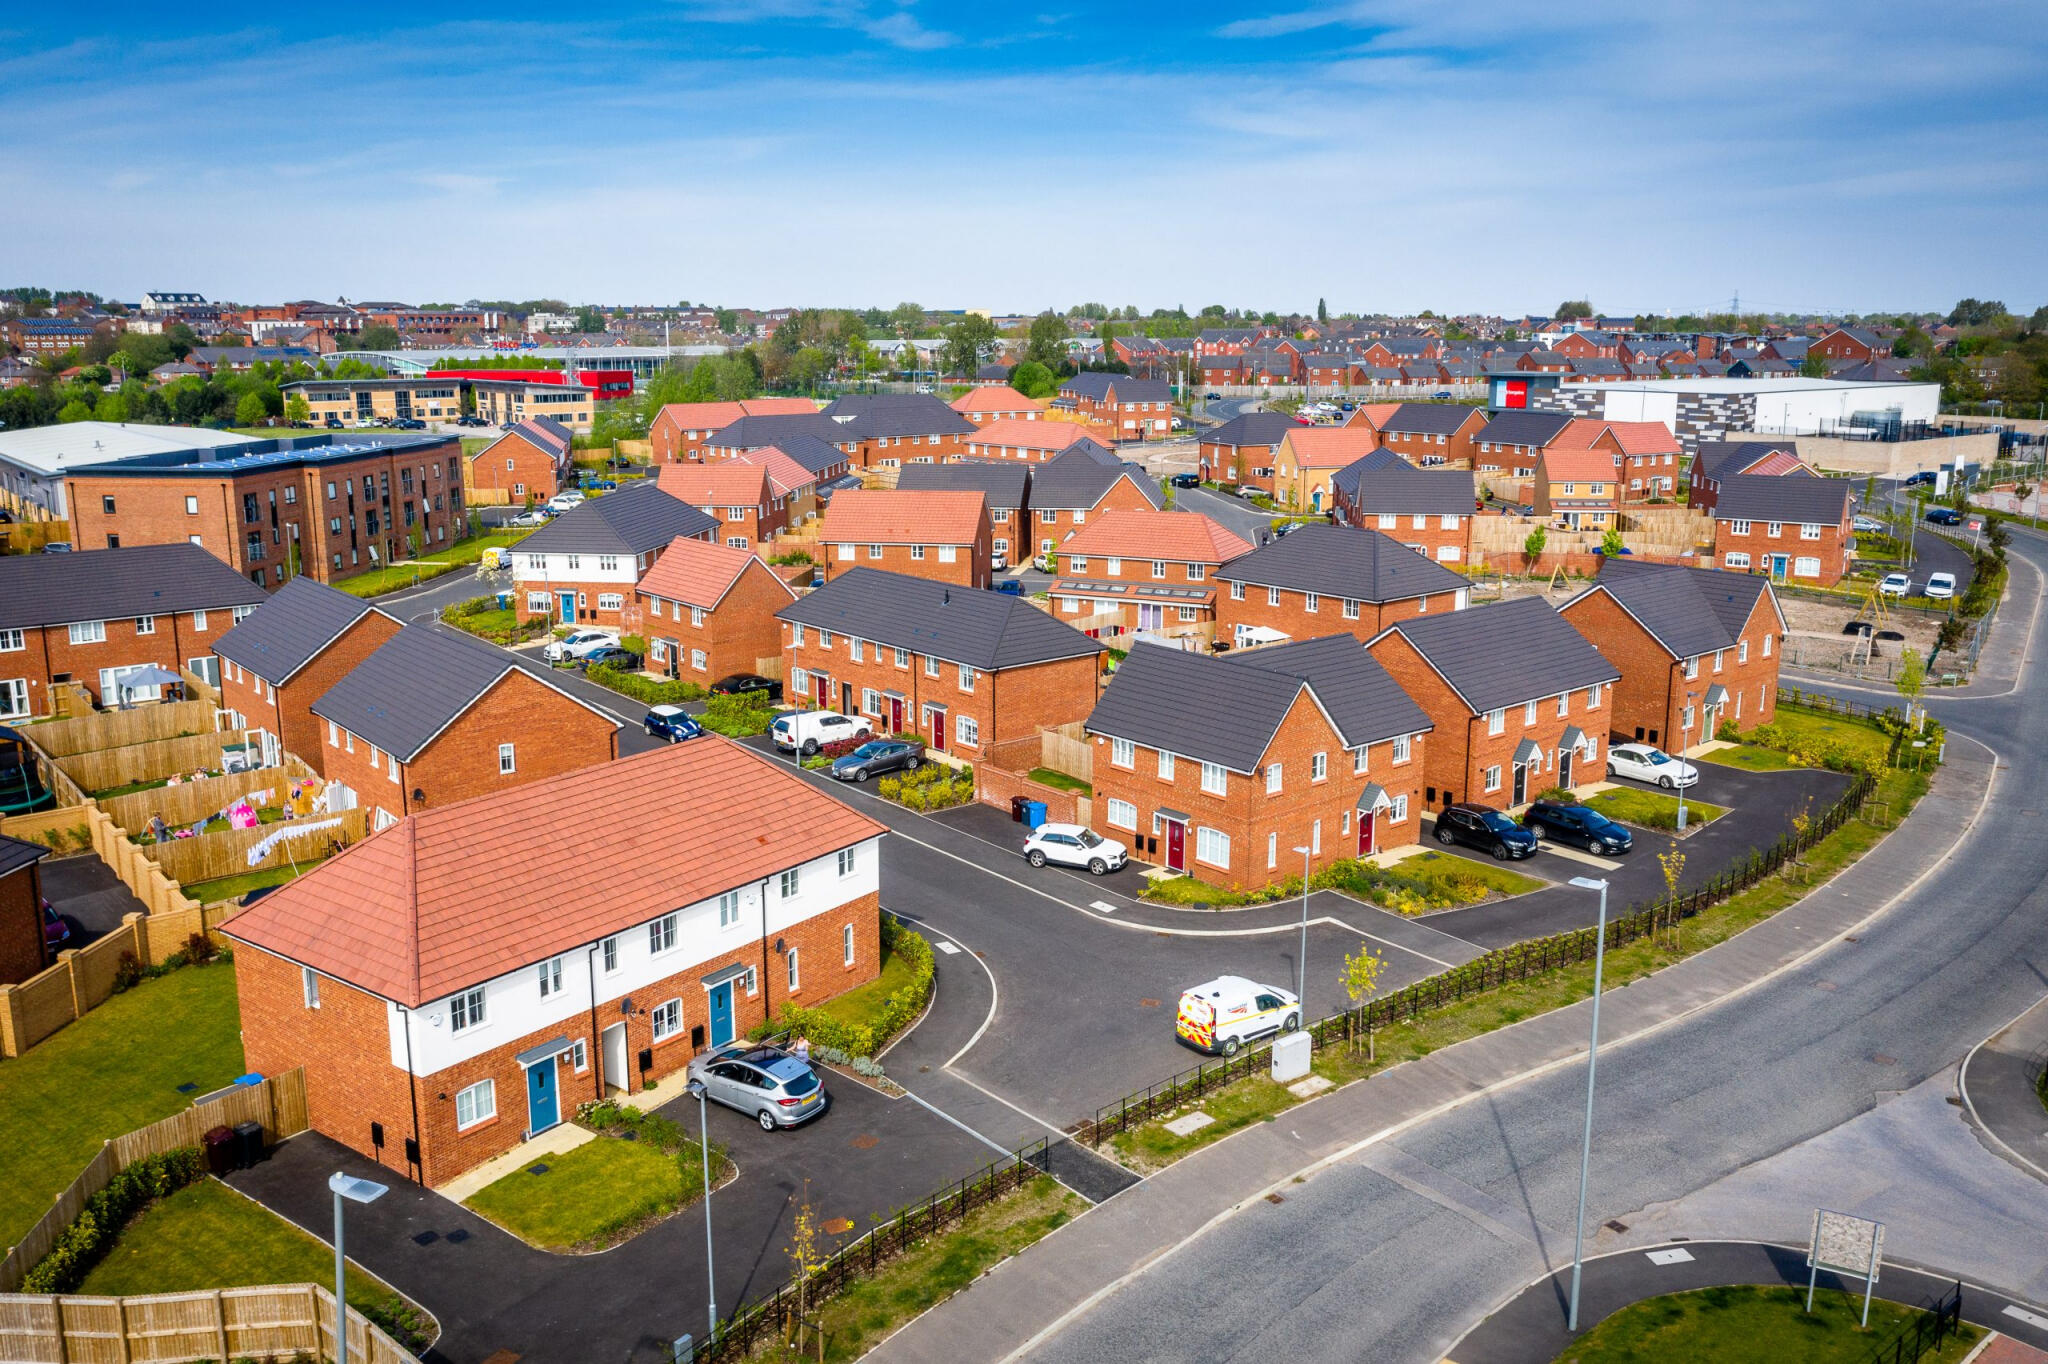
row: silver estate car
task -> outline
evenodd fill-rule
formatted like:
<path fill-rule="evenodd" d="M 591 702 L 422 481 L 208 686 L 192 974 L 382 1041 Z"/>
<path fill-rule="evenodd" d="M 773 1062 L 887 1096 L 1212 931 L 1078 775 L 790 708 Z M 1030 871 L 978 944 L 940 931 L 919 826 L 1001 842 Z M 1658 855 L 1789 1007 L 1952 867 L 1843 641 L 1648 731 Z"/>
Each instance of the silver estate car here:
<path fill-rule="evenodd" d="M 740 1043 L 693 1058 L 688 1067 L 688 1080 L 703 1083 L 708 1099 L 753 1117 L 765 1131 L 795 1126 L 824 1114 L 831 1101 L 816 1071 L 806 1062 L 780 1048 Z"/>

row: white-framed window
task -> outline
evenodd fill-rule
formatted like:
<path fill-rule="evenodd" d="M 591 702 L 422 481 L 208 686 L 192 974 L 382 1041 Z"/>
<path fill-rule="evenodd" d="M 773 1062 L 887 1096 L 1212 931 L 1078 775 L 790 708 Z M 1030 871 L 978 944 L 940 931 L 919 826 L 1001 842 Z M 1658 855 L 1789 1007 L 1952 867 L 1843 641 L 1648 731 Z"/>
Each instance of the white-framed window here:
<path fill-rule="evenodd" d="M 926 676 L 937 678 L 941 671 L 941 660 L 935 656 L 927 654 L 924 658 L 924 671 Z"/>
<path fill-rule="evenodd" d="M 790 993 L 796 993 L 800 988 L 799 950 L 793 946 L 787 953 L 787 987 Z"/>
<path fill-rule="evenodd" d="M 893 665 L 899 669 L 908 669 L 910 655 L 908 650 L 897 646 L 893 651 Z"/>
<path fill-rule="evenodd" d="M 1723 670 L 1723 666 L 1725 649 L 1715 649 L 1712 658 L 1712 672 L 1719 675 Z"/>
<path fill-rule="evenodd" d="M 1312 592 L 1304 592 L 1304 608 L 1307 613 L 1317 613 L 1319 606 L 1319 594 Z"/>
<path fill-rule="evenodd" d="M 562 991 L 562 972 L 563 960 L 560 956 L 538 963 L 537 972 L 540 996 L 544 998 Z"/>
<path fill-rule="evenodd" d="M 965 715 L 957 715 L 955 721 L 956 740 L 961 745 L 967 747 L 978 747 L 978 720 L 973 717 Z"/>
<path fill-rule="evenodd" d="M 1360 616 L 1359 601 L 1352 599 L 1341 599 L 1341 610 L 1342 618 L 1349 620 L 1358 620 Z"/>
<path fill-rule="evenodd" d="M 682 1028 L 680 999 L 671 999 L 655 1006 L 650 1012 L 652 1040 L 657 1043 L 681 1034 Z"/>
<path fill-rule="evenodd" d="M 74 645 L 102 642 L 105 640 L 105 621 L 94 621 L 74 622 L 69 625 L 69 642 Z"/>
<path fill-rule="evenodd" d="M 600 593 L 597 600 L 598 610 L 617 611 L 623 609 L 624 602 L 623 594 L 615 593 Z"/>
<path fill-rule="evenodd" d="M 1812 577 L 1816 578 L 1820 576 L 1820 560 L 1816 557 L 1802 556 L 1794 559 L 1792 574 L 1797 577 Z"/>
<path fill-rule="evenodd" d="M 740 922 L 741 899 L 738 891 L 729 891 L 720 894 L 717 901 L 718 925 L 720 929 L 729 929 L 736 926 Z"/>
<path fill-rule="evenodd" d="M 1411 746 L 1411 736 L 1401 735 L 1394 738 L 1392 745 L 1391 762 L 1395 764 L 1405 763 L 1410 760 Z"/>
<path fill-rule="evenodd" d="M 1396 513 L 1382 512 L 1377 515 L 1378 530 L 1392 530 L 1397 528 L 1398 517 Z"/>
<path fill-rule="evenodd" d="M 1745 536 L 1750 533 L 1751 523 L 1745 519 L 1731 519 L 1728 523 L 1730 535 Z"/>
<path fill-rule="evenodd" d="M 458 1091 L 455 1096 L 456 1110 L 456 1123 L 458 1131 L 495 1117 L 495 1086 L 493 1080 L 487 1078 Z"/>
<path fill-rule="evenodd" d="M 449 1017 L 451 1032 L 458 1032 L 484 1023 L 486 1019 L 486 993 L 484 988 L 479 987 L 455 995 L 451 1001 Z"/>
<path fill-rule="evenodd" d="M 1821 539 L 1822 526 L 1818 523 L 1802 523 L 1800 537 L 1803 540 L 1817 541 Z"/>
<path fill-rule="evenodd" d="M 1569 692 L 1558 694 L 1556 701 L 1556 714 L 1558 718 L 1566 718 L 1569 713 Z"/>
<path fill-rule="evenodd" d="M 975 671 L 971 664 L 958 664 L 958 686 L 961 691 L 970 692 L 974 689 Z"/>
<path fill-rule="evenodd" d="M 1126 768 L 1133 767 L 1135 760 L 1135 745 L 1132 740 L 1121 738 L 1111 738 L 1111 761 L 1113 765 Z"/>
<path fill-rule="evenodd" d="M 602 968 L 607 974 L 616 972 L 619 968 L 619 944 L 617 936 L 613 935 L 603 939 L 601 943 L 601 956 Z"/>
<path fill-rule="evenodd" d="M 1776 539 L 1782 534 L 1783 523 L 1778 521 L 1771 521 L 1766 524 L 1766 537 Z"/>
<path fill-rule="evenodd" d="M 856 956 L 854 927 L 850 923 L 842 926 L 843 963 L 847 966 L 855 965 Z"/>
<path fill-rule="evenodd" d="M 1281 602 L 1281 589 L 1275 586 L 1269 586 L 1267 590 L 1267 603 L 1269 607 L 1278 607 Z"/>
<path fill-rule="evenodd" d="M 838 547 L 838 558 L 843 561 L 850 561 L 856 558 L 856 546 L 852 543 L 841 543 Z"/>
<path fill-rule="evenodd" d="M 302 992 L 304 1007 L 317 1010 L 320 1006 L 320 974 L 311 967 L 302 967 Z"/>
<path fill-rule="evenodd" d="M 842 878 L 852 875 L 856 869 L 857 860 L 855 847 L 840 850 L 837 854 L 836 861 L 837 874 Z"/>
<path fill-rule="evenodd" d="M 1773 635 L 1767 634 L 1763 637 L 1762 644 L 1762 656 L 1768 658 L 1772 656 L 1773 646 Z"/>
<path fill-rule="evenodd" d="M 506 775 L 512 774 L 516 771 L 515 748 L 514 743 L 505 743 L 498 746 L 498 760 L 500 775 Z"/>
<path fill-rule="evenodd" d="M 1197 828 L 1196 855 L 1199 860 L 1211 865 L 1227 869 L 1230 864 L 1230 836 L 1224 832 L 1205 826 Z"/>
<path fill-rule="evenodd" d="M 1110 798 L 1107 802 L 1105 821 L 1112 827 L 1135 831 L 1136 827 L 1137 813 L 1135 805 L 1131 802 L 1116 798 Z"/>
<path fill-rule="evenodd" d="M 649 925 L 649 950 L 651 955 L 658 955 L 673 949 L 677 941 L 678 917 L 674 912 L 652 921 Z"/>
<path fill-rule="evenodd" d="M 1327 752 L 1318 752 L 1311 755 L 1311 781 L 1321 782 L 1327 778 L 1328 766 Z"/>
<path fill-rule="evenodd" d="M 10 652 L 21 651 L 25 649 L 25 636 L 23 630 L 19 628 L 0 629 L 0 652 Z"/>
<path fill-rule="evenodd" d="M 1276 869 L 1278 861 L 1278 847 L 1277 832 L 1269 832 L 1266 853 L 1266 865 L 1269 870 Z"/>
<path fill-rule="evenodd" d="M 156 625 L 154 616 L 144 616 L 135 618 L 134 623 L 135 632 L 139 635 L 150 635 L 155 633 Z"/>
<path fill-rule="evenodd" d="M 872 560 L 878 560 L 882 558 L 883 550 L 883 545 L 876 543 L 868 544 L 868 558 Z"/>
<path fill-rule="evenodd" d="M 1277 762 L 1268 764 L 1265 770 L 1265 786 L 1267 794 L 1275 794 L 1281 792 L 1283 784 L 1282 764 Z"/>
<path fill-rule="evenodd" d="M 1498 735 L 1504 733 L 1505 717 L 1505 709 L 1495 709 L 1486 713 L 1487 730 L 1490 735 Z"/>
<path fill-rule="evenodd" d="M 1597 683 L 1588 687 L 1586 706 L 1589 711 L 1600 708 L 1604 690 L 1604 684 Z"/>
<path fill-rule="evenodd" d="M 551 600 L 549 594 L 545 592 L 529 592 L 527 600 L 528 609 L 530 614 L 547 614 L 551 607 Z"/>
<path fill-rule="evenodd" d="M 1406 821 L 1408 808 L 1408 797 L 1405 793 L 1394 797 L 1392 801 L 1389 813 L 1389 823 L 1398 824 Z"/>
<path fill-rule="evenodd" d="M 1538 703 L 1534 698 L 1524 703 L 1524 722 L 1525 728 L 1535 725 L 1537 721 Z"/>
<path fill-rule="evenodd" d="M 1487 792 L 1497 791 L 1501 788 L 1502 780 L 1502 769 L 1498 764 L 1485 769 L 1483 775 L 1483 789 Z"/>
<path fill-rule="evenodd" d="M 1173 781 L 1175 774 L 1175 755 L 1169 751 L 1159 750 L 1157 757 L 1157 775 L 1163 780 Z"/>
<path fill-rule="evenodd" d="M 862 638 L 855 636 L 849 636 L 849 648 L 852 662 L 865 662 L 865 643 Z"/>
<path fill-rule="evenodd" d="M 1751 565 L 1751 556 L 1745 552 L 1731 552 L 1724 554 L 1724 565 L 1731 570 L 1748 571 Z"/>
<path fill-rule="evenodd" d="M 192 613 L 194 629 L 201 632 L 207 630 L 207 612 L 203 610 L 196 610 Z"/>
<path fill-rule="evenodd" d="M 1201 768 L 1200 788 L 1203 792 L 1221 795 L 1227 794 L 1227 772 L 1223 765 L 1204 761 Z"/>
<path fill-rule="evenodd" d="M 953 563 L 957 561 L 957 546 L 948 544 L 938 546 L 938 562 L 943 563 Z"/>
<path fill-rule="evenodd" d="M 1352 751 L 1354 775 L 1365 774 L 1368 770 L 1368 745 L 1362 745 Z"/>
<path fill-rule="evenodd" d="M 579 1074 L 585 1073 L 588 1068 L 588 1056 L 586 1042 L 579 1040 L 574 1043 L 571 1053 L 572 1065 L 575 1072 Z"/>
<path fill-rule="evenodd" d="M 1737 650 L 1737 661 L 1739 666 L 1748 663 L 1749 642 L 1745 639 L 1738 641 Z"/>
<path fill-rule="evenodd" d="M 1233 581 L 1230 585 L 1230 598 L 1235 601 L 1244 601 L 1246 597 L 1246 584 L 1240 581 Z"/>
<path fill-rule="evenodd" d="M 781 872 L 779 878 L 779 892 L 782 899 L 791 899 L 798 895 L 800 888 L 800 868 L 790 868 Z"/>

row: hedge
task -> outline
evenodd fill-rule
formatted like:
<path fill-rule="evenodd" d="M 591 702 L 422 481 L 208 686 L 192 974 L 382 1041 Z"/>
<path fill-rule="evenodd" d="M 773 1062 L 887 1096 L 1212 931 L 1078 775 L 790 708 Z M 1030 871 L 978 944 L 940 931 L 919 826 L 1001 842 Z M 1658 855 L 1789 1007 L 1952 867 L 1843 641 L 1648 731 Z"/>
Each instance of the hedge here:
<path fill-rule="evenodd" d="M 60 1236 L 50 1252 L 26 1274 L 21 1288 L 25 1293 L 62 1294 L 74 1292 L 119 1237 L 130 1221 L 151 1203 L 178 1191 L 203 1176 L 201 1153 L 196 1147 L 185 1147 L 138 1160 L 115 1175 L 106 1188 L 89 1198 L 76 1221 Z"/>
<path fill-rule="evenodd" d="M 677 704 L 703 699 L 705 692 L 702 687 L 693 682 L 652 680 L 636 672 L 625 672 L 610 664 L 591 664 L 586 674 L 593 682 L 650 705 Z"/>
<path fill-rule="evenodd" d="M 777 1030 L 786 1029 L 808 1039 L 814 1049 L 834 1048 L 856 1058 L 867 1058 L 916 1018 L 930 998 L 936 959 L 927 939 L 885 914 L 881 921 L 881 938 L 885 952 L 901 955 L 912 968 L 912 980 L 889 996 L 878 1012 L 865 1022 L 846 1022 L 819 1009 L 786 1003 L 774 1025 Z"/>
<path fill-rule="evenodd" d="M 883 778 L 877 785 L 878 794 L 914 810 L 936 810 L 964 804 L 973 799 L 974 783 L 971 769 L 955 770 L 943 764 L 933 763 L 903 775 Z"/>
<path fill-rule="evenodd" d="M 721 694 L 710 697 L 703 714 L 697 717 L 703 728 L 733 738 L 743 738 L 765 733 L 778 713 L 776 705 L 759 693 L 744 694 Z"/>

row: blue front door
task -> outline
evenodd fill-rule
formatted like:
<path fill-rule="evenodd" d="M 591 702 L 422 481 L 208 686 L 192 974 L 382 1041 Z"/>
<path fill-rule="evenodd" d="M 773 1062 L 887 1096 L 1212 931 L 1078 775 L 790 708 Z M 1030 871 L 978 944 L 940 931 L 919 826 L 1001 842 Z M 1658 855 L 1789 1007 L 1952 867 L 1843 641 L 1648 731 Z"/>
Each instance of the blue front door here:
<path fill-rule="evenodd" d="M 572 623 L 577 619 L 576 602 L 576 594 L 572 590 L 559 593 L 560 608 L 559 619 L 566 623 Z"/>
<path fill-rule="evenodd" d="M 709 989 L 710 1027 L 710 1042 L 713 1047 L 721 1046 L 733 1038 L 732 1001 L 732 986 L 729 981 Z"/>
<path fill-rule="evenodd" d="M 552 1057 L 527 1069 L 529 1110 L 529 1134 L 537 1134 L 559 1124 L 559 1100 L 555 1078 L 556 1062 Z"/>

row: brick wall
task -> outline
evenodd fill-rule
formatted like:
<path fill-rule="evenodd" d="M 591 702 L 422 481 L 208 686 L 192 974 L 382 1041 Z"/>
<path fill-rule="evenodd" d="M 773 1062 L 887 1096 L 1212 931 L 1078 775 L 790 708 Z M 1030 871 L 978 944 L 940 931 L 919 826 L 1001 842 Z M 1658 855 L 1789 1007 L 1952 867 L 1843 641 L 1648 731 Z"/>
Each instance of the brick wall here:
<path fill-rule="evenodd" d="M 1456 608 L 1456 594 L 1448 592 L 1382 603 L 1359 602 L 1357 619 L 1345 618 L 1342 598 L 1319 597 L 1314 613 L 1307 610 L 1307 593 L 1281 589 L 1278 606 L 1271 604 L 1268 588 L 1247 583 L 1243 600 L 1236 599 L 1229 583 L 1219 583 L 1216 608 L 1218 638 L 1235 641 L 1237 626 L 1264 627 L 1281 631 L 1295 641 L 1348 632 L 1364 642 L 1388 625 L 1420 615 L 1447 612 Z"/>
<path fill-rule="evenodd" d="M 978 540 L 971 546 L 957 546 L 953 563 L 943 562 L 936 544 L 915 547 L 901 544 L 882 544 L 880 558 L 871 555 L 872 546 L 864 542 L 853 544 L 821 540 L 818 564 L 823 581 L 829 581 L 851 567 L 873 568 L 975 589 L 986 588 L 990 578 L 989 557 L 990 529 L 985 517 L 978 524 Z M 852 548 L 855 558 L 841 557 L 846 548 Z M 913 549 L 921 550 L 922 557 L 913 557 Z"/>
<path fill-rule="evenodd" d="M 32 864 L 0 878 L 0 984 L 12 984 L 25 980 L 43 970 L 49 961 L 39 909 L 41 896 L 38 866 Z"/>
<path fill-rule="evenodd" d="M 639 594 L 644 631 L 652 651 L 656 638 L 677 640 L 683 651 L 673 675 L 706 684 L 735 673 L 760 672 L 761 660 L 779 655 L 783 628 L 774 614 L 794 599 L 775 572 L 758 559 L 747 567 L 714 609 L 705 613 L 703 626 L 693 626 L 689 607 L 665 601 L 656 615 L 650 596 Z M 706 655 L 701 669 L 694 664 L 697 650 Z M 649 667 L 658 666 L 651 657 Z"/>
<path fill-rule="evenodd" d="M 1721 516 L 1714 520 L 1714 566 L 1734 571 L 1771 572 L 1771 556 L 1784 555 L 1787 562 L 1784 574 L 1772 574 L 1773 578 L 1799 585 L 1833 587 L 1848 571 L 1853 535 L 1844 525 L 1821 525 L 1819 540 L 1802 539 L 1802 526 L 1795 522 L 1778 523 L 1777 535 L 1770 532 L 1771 523 L 1760 521 L 1739 522 Z M 1798 561 L 1803 558 L 1817 559 L 1817 574 L 1798 573 Z M 1748 563 L 1728 561 L 1731 553 L 1748 556 Z M 1747 526 L 1745 533 L 1735 533 L 1738 526 Z"/>
<path fill-rule="evenodd" d="M 83 686 L 106 705 L 115 699 L 101 696 L 101 669 L 158 663 L 176 670 L 211 652 L 211 642 L 231 627 L 232 613 L 226 608 L 207 612 L 207 628 L 200 630 L 190 612 L 171 613 L 150 617 L 154 631 L 144 634 L 134 619 L 120 618 L 103 621 L 104 640 L 72 645 L 68 625 L 23 629 L 23 649 L 0 652 L 0 680 L 23 679 L 28 683 L 28 704 L 32 713 L 49 713 L 49 683 L 67 677 Z"/>
<path fill-rule="evenodd" d="M 558 469 L 552 456 L 519 435 L 508 434 L 481 450 L 468 461 L 469 487 L 477 489 L 487 489 L 502 494 L 504 500 L 516 503 L 528 497 L 543 502 L 561 490 Z"/>

